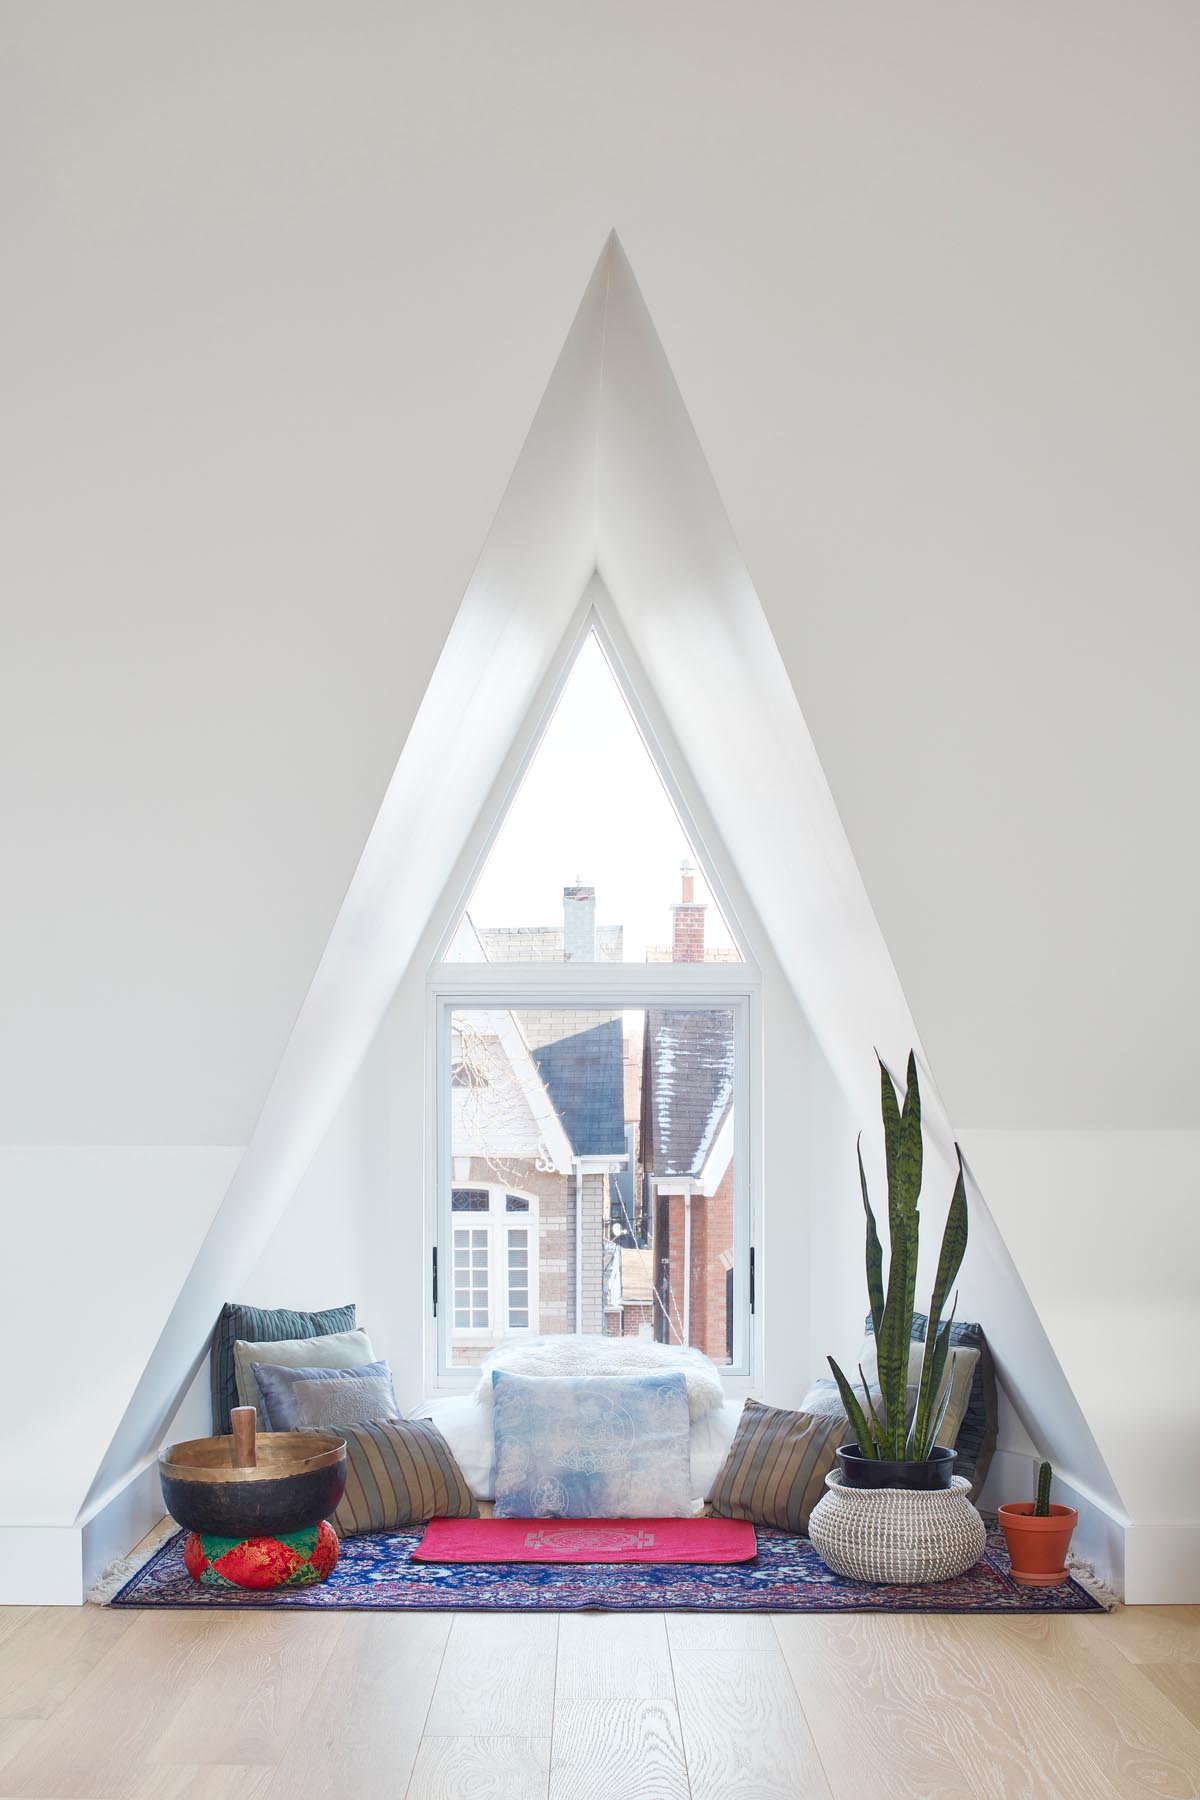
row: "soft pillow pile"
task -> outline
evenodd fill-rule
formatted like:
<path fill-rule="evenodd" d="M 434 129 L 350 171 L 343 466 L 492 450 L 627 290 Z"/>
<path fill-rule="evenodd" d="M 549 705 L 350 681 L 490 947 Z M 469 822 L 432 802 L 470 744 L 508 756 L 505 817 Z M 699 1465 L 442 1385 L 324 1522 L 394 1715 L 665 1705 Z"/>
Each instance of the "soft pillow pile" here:
<path fill-rule="evenodd" d="M 346 1370 L 359 1369 L 376 1361 L 369 1335 L 360 1329 L 285 1340 L 256 1342 L 238 1339 L 234 1346 L 234 1361 L 238 1404 L 256 1406 L 263 1420 L 269 1420 L 270 1406 L 254 1374 L 255 1366 L 289 1369 L 312 1368 Z"/>
<path fill-rule="evenodd" d="M 398 1413 L 389 1364 L 383 1360 L 347 1368 L 315 1366 L 297 1368 L 254 1362 L 251 1367 L 267 1413 L 266 1426 L 275 1432 L 310 1427 L 340 1427 L 370 1420 L 396 1418 Z"/>
<path fill-rule="evenodd" d="M 275 1344 L 283 1340 L 307 1339 L 352 1330 L 356 1323 L 356 1310 L 353 1304 L 316 1312 L 277 1308 L 269 1309 L 228 1302 L 222 1308 L 213 1333 L 210 1361 L 213 1429 L 218 1435 L 231 1430 L 230 1408 L 240 1402 L 236 1385 L 234 1350 L 237 1341 Z"/>
<path fill-rule="evenodd" d="M 716 1366 L 700 1350 L 635 1339 L 620 1339 L 578 1334 L 567 1334 L 499 1345 L 481 1364 L 481 1379 L 475 1395 L 478 1404 L 489 1408 L 493 1403 L 492 1375 L 497 1371 L 529 1377 L 620 1378 L 678 1372 L 684 1377 L 689 1418 L 693 1421 L 722 1406 L 725 1396 Z"/>

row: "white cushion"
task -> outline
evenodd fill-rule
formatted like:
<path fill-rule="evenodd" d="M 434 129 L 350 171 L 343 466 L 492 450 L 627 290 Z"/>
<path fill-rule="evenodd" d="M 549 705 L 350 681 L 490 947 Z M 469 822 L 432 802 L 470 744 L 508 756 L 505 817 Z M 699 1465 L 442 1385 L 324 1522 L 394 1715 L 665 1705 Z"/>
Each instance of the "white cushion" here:
<path fill-rule="evenodd" d="M 478 1500 L 492 1501 L 495 1494 L 495 1454 L 492 1412 L 479 1407 L 470 1393 L 437 1398 L 423 1403 L 412 1410 L 408 1417 L 432 1421 L 445 1438 L 473 1496 Z"/>
<path fill-rule="evenodd" d="M 720 1407 L 705 1414 L 692 1424 L 690 1435 L 691 1484 L 693 1498 L 703 1501 L 711 1490 L 734 1439 L 743 1408 L 743 1401 L 725 1401 Z"/>
<path fill-rule="evenodd" d="M 492 1370 L 526 1376 L 627 1378 L 635 1375 L 680 1372 L 685 1376 L 690 1420 L 694 1423 L 706 1413 L 721 1408 L 725 1397 L 721 1378 L 711 1360 L 698 1350 L 637 1339 L 608 1338 L 598 1335 L 566 1334 L 528 1340 L 515 1340 L 494 1349 L 481 1365 L 481 1379 L 474 1398 L 482 1408 L 492 1408 Z"/>

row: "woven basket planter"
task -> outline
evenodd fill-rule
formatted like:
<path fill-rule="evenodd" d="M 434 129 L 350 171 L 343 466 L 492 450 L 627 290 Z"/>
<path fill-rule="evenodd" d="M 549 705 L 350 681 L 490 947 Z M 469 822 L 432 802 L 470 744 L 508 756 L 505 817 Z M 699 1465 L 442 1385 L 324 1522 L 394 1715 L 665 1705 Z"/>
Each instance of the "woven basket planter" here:
<path fill-rule="evenodd" d="M 981 1516 L 968 1499 L 969 1481 L 956 1476 L 948 1489 L 918 1491 L 898 1488 L 866 1489 L 844 1485 L 837 1470 L 826 1476 L 826 1493 L 811 1512 L 809 1536 L 820 1557 L 835 1574 L 866 1583 L 917 1585 L 954 1578 L 974 1566 L 984 1550 L 987 1535 Z"/>

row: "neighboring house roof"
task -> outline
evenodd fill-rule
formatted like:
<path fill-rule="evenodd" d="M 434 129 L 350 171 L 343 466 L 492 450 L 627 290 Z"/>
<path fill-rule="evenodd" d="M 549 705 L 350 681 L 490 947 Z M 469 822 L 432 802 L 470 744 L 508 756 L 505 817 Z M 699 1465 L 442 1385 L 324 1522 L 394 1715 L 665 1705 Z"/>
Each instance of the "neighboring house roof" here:
<path fill-rule="evenodd" d="M 576 1156 L 623 1156 L 626 1150 L 623 1093 L 622 1026 L 619 1016 L 573 1035 L 533 1048 L 531 1055 Z"/>
<path fill-rule="evenodd" d="M 655 1178 L 674 1176 L 697 1181 L 711 1179 L 713 1153 L 719 1141 L 729 1141 L 730 1133 L 722 1129 L 732 1111 L 734 1068 L 734 1015 L 731 1009 L 707 1008 L 701 1010 L 647 1009 L 643 1066 L 643 1154 L 647 1172 Z"/>
<path fill-rule="evenodd" d="M 472 1052 L 473 1073 L 482 1079 L 453 1084 L 453 1143 L 462 1154 L 528 1156 L 563 1173 L 570 1172 L 573 1147 L 512 1013 L 501 1009 L 473 1009 L 460 1017 L 464 1028 L 468 1024 L 475 1041 Z"/>
<path fill-rule="evenodd" d="M 560 926 L 474 927 L 475 934 L 488 962 L 524 961 L 564 961 L 564 928 Z M 620 963 L 623 959 L 623 926 L 596 925 L 595 930 L 596 961 Z"/>

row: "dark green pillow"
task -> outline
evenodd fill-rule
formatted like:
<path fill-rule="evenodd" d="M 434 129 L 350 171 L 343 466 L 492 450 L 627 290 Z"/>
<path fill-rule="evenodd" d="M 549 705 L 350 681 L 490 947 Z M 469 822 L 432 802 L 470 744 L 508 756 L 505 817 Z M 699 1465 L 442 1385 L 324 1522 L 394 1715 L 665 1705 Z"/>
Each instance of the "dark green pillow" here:
<path fill-rule="evenodd" d="M 356 1306 L 351 1304 L 318 1312 L 260 1308 L 233 1303 L 224 1303 L 213 1334 L 210 1360 L 213 1430 L 217 1435 L 231 1432 L 230 1408 L 238 1403 L 237 1397 L 233 1345 L 239 1340 L 257 1343 L 317 1337 L 356 1329 Z"/>

